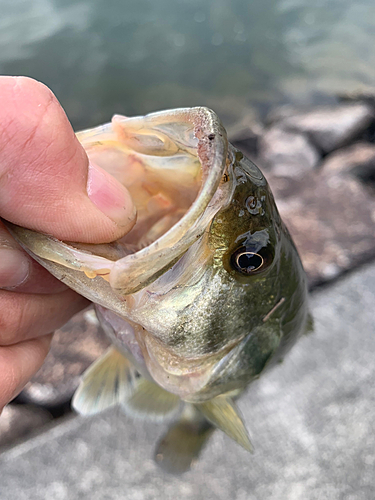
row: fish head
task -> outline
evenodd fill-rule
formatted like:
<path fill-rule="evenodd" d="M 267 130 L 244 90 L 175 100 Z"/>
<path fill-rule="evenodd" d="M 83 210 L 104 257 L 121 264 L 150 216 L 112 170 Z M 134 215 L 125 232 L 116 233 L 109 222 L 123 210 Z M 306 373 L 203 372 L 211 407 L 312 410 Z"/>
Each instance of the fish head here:
<path fill-rule="evenodd" d="M 61 281 L 97 304 L 102 322 L 116 345 L 162 387 L 189 402 L 200 403 L 224 394 L 237 395 L 269 365 L 278 360 L 303 330 L 307 320 L 306 279 L 295 247 L 279 215 L 267 182 L 259 169 L 228 143 L 225 130 L 216 115 L 206 108 L 190 108 L 157 113 L 137 118 L 114 117 L 112 123 L 77 134 L 92 161 L 108 171 L 128 188 L 137 208 L 138 220 L 134 228 L 119 241 L 106 245 L 91 245 L 60 241 L 55 238 L 9 224 L 9 229 L 27 251 Z"/>
<path fill-rule="evenodd" d="M 131 318 L 143 327 L 139 334 L 139 340 L 152 377 L 163 387 L 189 402 L 200 403 L 224 394 L 235 395 L 241 392 L 268 367 L 278 362 L 295 342 L 306 327 L 308 317 L 306 277 L 296 249 L 288 232 L 280 217 L 268 184 L 261 171 L 238 151 L 229 144 L 227 166 L 221 181 L 231 195 L 209 223 L 205 232 L 187 251 L 174 266 L 144 290 L 136 294 L 138 302 L 132 311 Z"/>

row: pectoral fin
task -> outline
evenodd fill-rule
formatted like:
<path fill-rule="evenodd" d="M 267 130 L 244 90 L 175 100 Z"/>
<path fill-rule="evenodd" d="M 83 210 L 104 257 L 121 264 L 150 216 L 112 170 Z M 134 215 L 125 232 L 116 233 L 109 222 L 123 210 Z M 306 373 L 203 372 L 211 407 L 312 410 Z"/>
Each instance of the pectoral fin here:
<path fill-rule="evenodd" d="M 253 453 L 253 448 L 246 428 L 241 416 L 232 399 L 228 397 L 220 396 L 203 403 L 196 404 L 196 406 L 210 422 L 221 430 L 248 451 Z"/>
<path fill-rule="evenodd" d="M 126 357 L 113 347 L 110 347 L 104 354 L 87 369 L 83 376 L 81 383 L 73 397 L 72 406 L 74 410 L 83 415 L 92 415 L 125 401 L 133 392 L 137 374 L 136 370 L 127 359 Z"/>
<path fill-rule="evenodd" d="M 131 416 L 156 421 L 162 421 L 173 417 L 178 411 L 180 409 L 181 401 L 179 397 L 166 391 L 156 384 L 144 378 L 139 378 L 136 383 L 134 390 L 130 397 L 122 402 L 122 406 L 125 412 Z"/>

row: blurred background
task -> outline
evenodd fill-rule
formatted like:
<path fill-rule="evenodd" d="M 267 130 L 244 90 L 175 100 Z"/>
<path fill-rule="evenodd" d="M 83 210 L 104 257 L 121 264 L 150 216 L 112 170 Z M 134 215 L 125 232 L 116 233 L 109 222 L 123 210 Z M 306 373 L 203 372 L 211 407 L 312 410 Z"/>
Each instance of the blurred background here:
<path fill-rule="evenodd" d="M 74 127 L 78 129 L 107 121 L 115 113 L 134 115 L 161 109 L 184 106 L 205 105 L 213 108 L 228 126 L 250 108 L 264 114 L 275 104 L 300 102 L 315 104 L 324 103 L 339 92 L 372 88 L 375 82 L 375 3 L 371 0 L 250 0 L 81 0 L 0 0 L 0 74 L 27 75 L 42 81 L 52 89 L 64 107 Z"/>
<path fill-rule="evenodd" d="M 359 500 L 373 498 L 374 447 L 368 439 L 375 434 L 373 412 L 375 371 L 368 357 L 373 349 L 372 308 L 375 298 L 372 274 L 356 275 L 357 269 L 375 260 L 375 0 L 0 0 L 0 74 L 30 76 L 48 85 L 59 99 L 76 131 L 109 121 L 114 113 L 132 116 L 168 108 L 203 105 L 214 109 L 227 128 L 230 140 L 262 168 L 273 190 L 281 214 L 292 234 L 307 272 L 311 289 L 318 292 L 312 301 L 316 316 L 316 332 L 297 346 L 291 362 L 253 386 L 242 408 L 255 436 L 263 429 L 264 435 L 256 444 L 259 454 L 248 470 L 241 466 L 251 460 L 215 432 L 214 457 L 223 457 L 223 472 L 217 473 L 212 459 L 201 463 L 216 481 L 215 498 L 231 498 L 232 484 L 240 500 L 250 498 L 235 477 L 240 469 L 244 482 L 263 480 L 267 489 L 280 477 L 280 488 L 291 488 L 284 495 L 259 493 L 262 499 L 322 498 Z M 13 404 L 8 405 L 0 419 L 0 452 L 71 414 L 69 403 L 82 373 L 108 346 L 93 311 L 85 311 L 57 332 L 45 364 Z M 51 444 L 52 459 L 60 460 L 61 470 L 69 470 L 69 453 L 77 453 L 77 471 L 81 467 L 95 479 L 99 473 L 94 457 L 101 452 L 92 435 L 103 433 L 105 487 L 111 487 L 114 468 L 118 471 L 118 496 L 98 496 L 94 498 L 122 498 L 123 473 L 117 465 L 118 460 L 141 485 L 144 466 L 160 487 L 149 450 L 150 436 L 163 434 L 155 427 L 135 424 L 111 413 L 107 424 L 105 416 L 86 424 L 75 423 L 67 439 L 61 430 L 62 456 Z M 51 470 L 45 477 L 46 484 L 58 488 L 50 494 L 37 492 L 35 498 L 74 498 L 51 459 Z M 354 285 L 340 285 L 340 294 L 323 287 L 354 270 Z M 172 498 L 201 498 L 198 490 L 191 496 L 189 479 Z M 128 440 L 134 439 L 132 454 L 140 443 L 138 466 L 128 461 Z M 46 431 L 39 462 L 48 463 L 43 447 L 55 441 Z M 22 476 L 27 488 L 34 483 L 34 472 Z M 156 498 L 142 489 L 134 499 Z M 116 426 L 125 429 L 121 439 L 117 439 Z M 344 488 L 353 486 L 353 496 L 345 496 Z M 12 470 L 10 464 L 9 490 L 13 495 Z M 11 456 L 16 457 L 14 468 L 19 474 L 16 450 Z M 234 459 L 240 464 L 234 469 L 228 467 Z M 25 470 L 34 461 L 26 456 Z M 83 424 L 88 438 L 80 438 Z M 88 499 L 95 487 L 87 486 Z M 347 446 L 346 436 L 351 436 L 351 448 Z M 349 379 L 352 392 L 345 393 Z M 301 472 L 296 464 L 307 463 Z M 363 326 L 357 326 L 365 311 Z M 58 474 L 51 484 L 49 474 Z"/>

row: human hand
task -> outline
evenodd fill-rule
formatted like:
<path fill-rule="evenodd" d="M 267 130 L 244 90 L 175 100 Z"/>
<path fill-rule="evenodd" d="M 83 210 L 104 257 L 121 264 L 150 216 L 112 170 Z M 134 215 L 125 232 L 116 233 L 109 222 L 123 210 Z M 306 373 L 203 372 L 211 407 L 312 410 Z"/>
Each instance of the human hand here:
<path fill-rule="evenodd" d="M 110 242 L 119 238 L 128 232 L 134 223 L 134 208 L 128 191 L 108 174 L 94 165 L 90 165 L 84 150 L 76 138 L 67 117 L 53 94 L 47 87 L 29 78 L 17 77 L 0 77 L 0 217 L 27 228 L 50 234 L 62 240 L 96 243 Z M 0 413 L 5 404 L 15 397 L 41 365 L 48 351 L 51 339 L 51 333 L 62 325 L 75 313 L 87 306 L 88 301 L 59 282 L 25 253 L 12 238 L 4 226 L 0 222 Z"/>

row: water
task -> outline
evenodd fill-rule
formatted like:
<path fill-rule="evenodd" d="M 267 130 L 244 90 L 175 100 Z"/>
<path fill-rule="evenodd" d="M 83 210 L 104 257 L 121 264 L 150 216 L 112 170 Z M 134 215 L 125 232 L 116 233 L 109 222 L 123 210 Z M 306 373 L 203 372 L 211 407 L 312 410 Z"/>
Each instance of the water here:
<path fill-rule="evenodd" d="M 0 73 L 29 75 L 46 83 L 59 98 L 76 129 L 108 121 L 113 113 L 138 114 L 169 107 L 207 105 L 216 110 L 227 123 L 254 109 L 263 112 L 277 103 L 292 102 L 318 103 L 339 92 L 375 88 L 375 1 L 368 0 L 217 0 L 0 0 Z"/>

